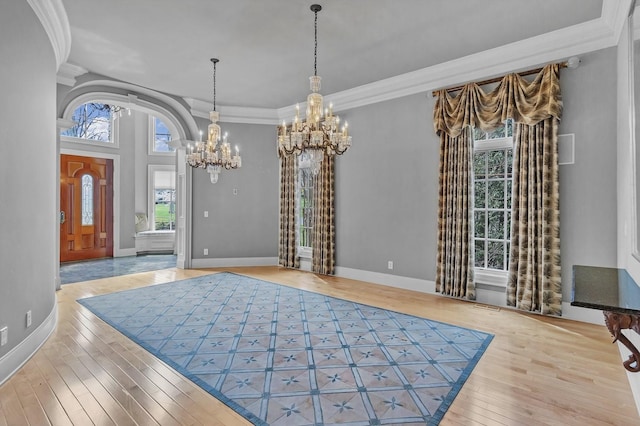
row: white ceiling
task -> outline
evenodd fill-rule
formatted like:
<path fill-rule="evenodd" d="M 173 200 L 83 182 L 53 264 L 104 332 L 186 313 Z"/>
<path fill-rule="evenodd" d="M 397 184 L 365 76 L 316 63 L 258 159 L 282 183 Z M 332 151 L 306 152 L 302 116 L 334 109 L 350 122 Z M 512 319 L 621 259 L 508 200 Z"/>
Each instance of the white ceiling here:
<path fill-rule="evenodd" d="M 211 102 L 213 97 L 212 56 L 220 59 L 217 71 L 217 104 L 248 107 L 281 108 L 304 100 L 309 92 L 308 77 L 313 74 L 313 14 L 310 10 L 311 0 L 111 0 L 107 2 L 84 0 L 62 0 L 71 28 L 71 51 L 67 62 L 97 74 L 174 95 Z M 322 93 L 326 95 L 428 67 L 600 18 L 603 11 L 603 0 L 320 0 L 323 9 L 318 15 L 318 73 L 323 79 Z"/>

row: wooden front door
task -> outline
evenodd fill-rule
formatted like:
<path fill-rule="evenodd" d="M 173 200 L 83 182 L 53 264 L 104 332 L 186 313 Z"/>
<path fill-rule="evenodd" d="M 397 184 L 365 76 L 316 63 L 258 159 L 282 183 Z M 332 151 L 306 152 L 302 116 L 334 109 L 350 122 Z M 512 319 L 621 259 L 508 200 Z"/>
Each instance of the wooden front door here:
<path fill-rule="evenodd" d="M 60 203 L 61 208 L 60 227 L 60 258 L 61 262 L 113 256 L 113 161 L 109 159 L 93 158 L 61 154 Z"/>

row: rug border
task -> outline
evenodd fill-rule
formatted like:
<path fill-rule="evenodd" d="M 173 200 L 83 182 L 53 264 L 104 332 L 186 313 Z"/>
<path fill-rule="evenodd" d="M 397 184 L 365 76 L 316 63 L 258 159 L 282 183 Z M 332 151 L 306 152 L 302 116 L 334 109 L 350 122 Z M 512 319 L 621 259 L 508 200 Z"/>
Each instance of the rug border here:
<path fill-rule="evenodd" d="M 429 424 L 437 425 L 442 419 L 471 374 L 495 336 L 493 333 L 448 323 L 398 311 L 327 295 L 322 293 L 295 287 L 229 271 L 220 271 L 189 278 L 143 286 L 130 289 L 84 297 L 75 301 L 80 304 L 101 320 L 137 344 L 159 360 L 171 367 L 177 372 L 226 405 L 240 415 L 255 425 L 269 426 L 267 422 L 263 420 L 202 380 L 184 369 L 172 360 L 159 355 L 159 351 L 146 344 L 131 333 L 121 330 L 111 320 L 103 318 L 101 314 L 94 312 L 87 304 L 88 299 L 131 291 L 144 288 L 165 285 L 223 274 L 233 275 L 256 280 L 275 285 L 283 286 L 304 292 L 323 296 L 338 300 L 354 303 L 371 308 L 380 309 L 402 315 L 406 315 L 441 324 L 455 327 L 473 332 L 479 332 L 487 335 L 474 357 L 469 360 L 467 365 L 438 408 L 431 417 Z"/>

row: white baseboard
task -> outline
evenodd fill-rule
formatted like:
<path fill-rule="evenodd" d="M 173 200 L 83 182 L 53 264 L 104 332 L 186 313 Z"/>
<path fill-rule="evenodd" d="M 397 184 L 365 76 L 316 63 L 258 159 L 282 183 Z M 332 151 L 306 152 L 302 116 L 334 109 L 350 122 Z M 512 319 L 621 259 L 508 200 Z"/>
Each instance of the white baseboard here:
<path fill-rule="evenodd" d="M 113 257 L 119 257 L 136 256 L 137 252 L 136 248 L 130 248 L 126 249 L 114 249 L 114 252 Z"/>
<path fill-rule="evenodd" d="M 192 259 L 191 264 L 191 268 L 204 268 L 227 267 L 257 266 L 274 266 L 278 264 L 278 257 L 257 257 L 255 258 L 222 258 L 200 259 Z"/>
<path fill-rule="evenodd" d="M 22 367 L 46 341 L 51 334 L 55 329 L 58 317 L 57 304 L 54 304 L 52 310 L 44 321 L 29 335 L 25 339 L 12 349 L 0 359 L 0 386 Z"/>
<path fill-rule="evenodd" d="M 435 282 L 427 280 L 380 273 L 342 267 L 336 267 L 335 274 L 340 277 L 368 282 L 404 289 L 434 294 L 435 292 Z"/>

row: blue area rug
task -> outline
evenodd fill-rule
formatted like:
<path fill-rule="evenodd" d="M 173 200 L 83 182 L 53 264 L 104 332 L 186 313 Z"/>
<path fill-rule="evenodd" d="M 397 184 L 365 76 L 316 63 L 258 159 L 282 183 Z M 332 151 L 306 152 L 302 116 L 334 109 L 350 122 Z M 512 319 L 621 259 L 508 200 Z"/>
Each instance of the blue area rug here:
<path fill-rule="evenodd" d="M 253 423 L 259 425 L 327 425 L 438 424 L 492 339 L 490 334 L 343 300 L 231 273 L 217 273 L 196 278 L 82 299 L 78 302 Z"/>
<path fill-rule="evenodd" d="M 111 277 L 135 273 L 164 269 L 176 267 L 177 257 L 171 254 L 165 255 L 154 254 L 150 255 L 131 256 L 61 263 L 60 268 L 60 274 L 61 284 L 66 284 Z"/>

